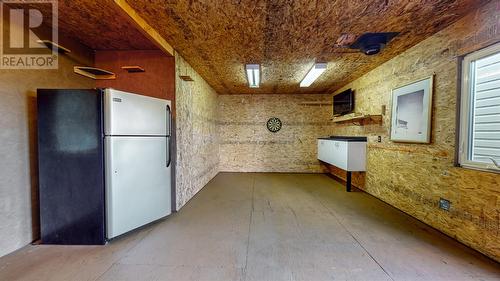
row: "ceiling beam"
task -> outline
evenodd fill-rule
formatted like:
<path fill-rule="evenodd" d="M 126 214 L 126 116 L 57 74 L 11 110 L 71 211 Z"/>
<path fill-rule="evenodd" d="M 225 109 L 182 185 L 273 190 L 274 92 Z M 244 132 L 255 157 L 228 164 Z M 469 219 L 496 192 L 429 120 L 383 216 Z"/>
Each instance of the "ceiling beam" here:
<path fill-rule="evenodd" d="M 137 27 L 140 32 L 141 32 L 148 38 L 163 51 L 172 56 L 174 56 L 174 50 L 172 46 L 151 26 L 147 22 L 128 4 L 126 0 L 113 0 L 117 5 L 131 20 Z"/>

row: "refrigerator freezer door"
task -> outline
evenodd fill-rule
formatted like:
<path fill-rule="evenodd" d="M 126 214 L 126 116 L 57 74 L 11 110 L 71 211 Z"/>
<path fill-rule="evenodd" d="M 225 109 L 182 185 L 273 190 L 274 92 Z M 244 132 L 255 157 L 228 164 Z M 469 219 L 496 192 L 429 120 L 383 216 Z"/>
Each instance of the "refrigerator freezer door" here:
<path fill-rule="evenodd" d="M 106 159 L 106 203 L 107 225 L 107 238 L 111 239 L 124 233 L 171 214 L 171 186 L 170 178 L 171 168 L 167 167 L 168 151 L 168 137 L 105 137 Z"/>
<path fill-rule="evenodd" d="M 128 93 L 112 89 L 106 89 L 104 96 L 105 135 L 110 136 L 166 136 L 170 130 L 169 125 L 167 106 L 171 106 L 169 101 L 161 99 Z"/>

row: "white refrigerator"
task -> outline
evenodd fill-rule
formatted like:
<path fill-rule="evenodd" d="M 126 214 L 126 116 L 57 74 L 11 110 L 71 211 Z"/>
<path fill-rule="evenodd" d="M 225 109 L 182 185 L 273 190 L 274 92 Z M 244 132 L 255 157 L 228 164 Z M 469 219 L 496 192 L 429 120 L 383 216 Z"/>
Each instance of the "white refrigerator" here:
<path fill-rule="evenodd" d="M 105 200 L 106 224 L 106 238 L 111 239 L 132 230 L 164 217 L 171 213 L 171 170 L 172 158 L 171 151 L 172 141 L 171 136 L 172 116 L 171 101 L 128 93 L 112 89 L 105 89 L 103 106 L 104 110 Z"/>

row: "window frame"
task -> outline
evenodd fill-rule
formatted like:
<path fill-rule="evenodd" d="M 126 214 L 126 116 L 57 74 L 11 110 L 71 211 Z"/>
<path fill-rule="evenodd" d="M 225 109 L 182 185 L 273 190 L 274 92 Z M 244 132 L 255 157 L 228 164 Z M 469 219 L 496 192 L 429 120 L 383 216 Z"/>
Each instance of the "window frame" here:
<path fill-rule="evenodd" d="M 500 173 L 500 168 L 496 167 L 492 161 L 492 164 L 469 160 L 469 148 L 470 142 L 473 137 L 473 133 L 471 130 L 474 118 L 471 108 L 473 95 L 472 96 L 473 83 L 471 83 L 471 65 L 476 61 L 483 58 L 500 53 L 500 42 L 493 45 L 476 51 L 475 51 L 464 56 L 461 62 L 461 79 L 459 123 L 459 139 L 458 160 L 458 164 L 460 167 L 497 173 Z"/>

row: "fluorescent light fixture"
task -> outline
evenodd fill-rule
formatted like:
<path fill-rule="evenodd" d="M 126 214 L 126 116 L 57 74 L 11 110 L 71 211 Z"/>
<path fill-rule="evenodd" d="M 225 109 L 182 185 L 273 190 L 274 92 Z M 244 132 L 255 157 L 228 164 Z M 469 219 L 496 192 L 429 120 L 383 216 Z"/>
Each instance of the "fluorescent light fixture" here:
<path fill-rule="evenodd" d="M 327 67 L 327 63 L 315 63 L 301 82 L 299 87 L 308 87 L 325 71 Z"/>
<path fill-rule="evenodd" d="M 248 83 L 250 88 L 259 88 L 260 82 L 260 65 L 258 64 L 248 64 L 245 66 Z"/>

